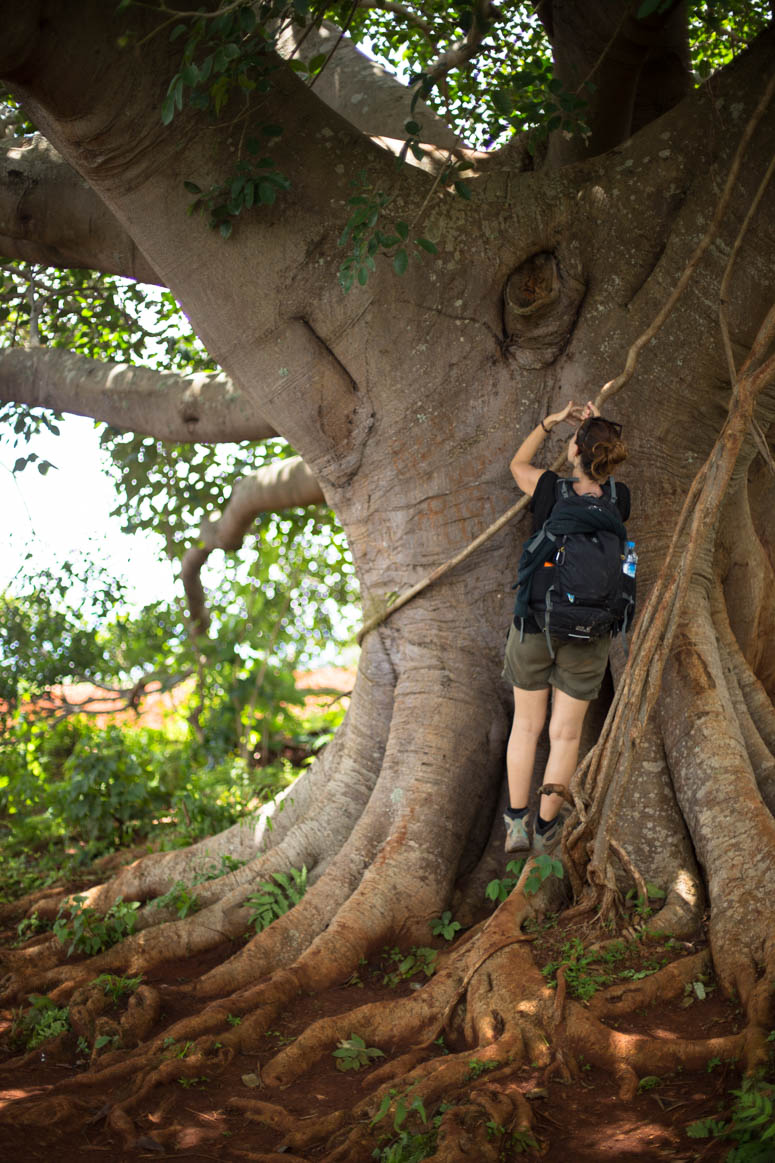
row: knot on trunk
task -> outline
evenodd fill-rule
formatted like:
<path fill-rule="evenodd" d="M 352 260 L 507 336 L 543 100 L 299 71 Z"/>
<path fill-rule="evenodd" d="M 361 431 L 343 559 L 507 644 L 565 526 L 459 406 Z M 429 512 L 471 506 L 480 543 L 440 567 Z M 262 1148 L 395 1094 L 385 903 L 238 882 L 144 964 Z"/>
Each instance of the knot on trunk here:
<path fill-rule="evenodd" d="M 521 368 L 532 369 L 544 367 L 552 363 L 564 349 L 572 331 L 585 290 L 585 284 L 561 267 L 553 252 L 541 251 L 529 257 L 513 271 L 506 282 L 504 290 L 504 324 L 505 336 L 504 349 Z"/>

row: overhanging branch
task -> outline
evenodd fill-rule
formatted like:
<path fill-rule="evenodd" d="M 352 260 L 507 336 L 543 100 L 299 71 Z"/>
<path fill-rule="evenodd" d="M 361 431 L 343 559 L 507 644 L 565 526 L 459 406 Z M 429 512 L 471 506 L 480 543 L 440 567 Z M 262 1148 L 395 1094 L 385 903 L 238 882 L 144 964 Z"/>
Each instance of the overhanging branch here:
<path fill-rule="evenodd" d="M 201 580 L 201 570 L 214 548 L 233 553 L 242 545 L 244 538 L 258 514 L 324 502 L 324 496 L 317 481 L 301 458 L 295 457 L 261 467 L 238 482 L 220 518 L 214 521 L 205 520 L 200 528 L 199 542 L 187 551 L 182 561 L 181 575 L 188 602 L 192 630 L 195 635 L 206 634 L 210 621 L 204 589 Z"/>
<path fill-rule="evenodd" d="M 62 349 L 38 347 L 0 350 L 0 402 L 13 401 L 94 418 L 117 428 L 151 436 L 164 441 L 214 443 L 225 441 L 262 440 L 277 435 L 275 429 L 255 412 L 254 404 L 235 388 L 226 374 L 196 373 L 187 376 L 119 363 L 102 363 Z"/>
<path fill-rule="evenodd" d="M 151 265 L 107 207 L 78 173 L 68 165 L 41 135 L 29 139 L 0 141 L 0 253 L 6 257 L 65 268 L 87 268 L 155 284 L 160 281 Z"/>

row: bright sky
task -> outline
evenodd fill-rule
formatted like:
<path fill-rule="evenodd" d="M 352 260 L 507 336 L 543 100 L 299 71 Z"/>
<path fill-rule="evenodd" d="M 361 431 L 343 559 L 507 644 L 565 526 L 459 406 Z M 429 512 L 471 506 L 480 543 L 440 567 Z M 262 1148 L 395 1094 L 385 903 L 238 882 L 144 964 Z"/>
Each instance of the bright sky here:
<path fill-rule="evenodd" d="M 100 466 L 101 456 L 95 425 L 92 420 L 66 415 L 59 438 L 43 432 L 26 449 L 0 445 L 0 590 L 6 587 L 20 567 L 28 549 L 34 556 L 26 568 L 56 564 L 74 553 L 91 560 L 96 557 L 118 575 L 131 581 L 130 602 L 135 609 L 161 597 L 172 597 L 174 577 L 172 567 L 163 560 L 163 539 L 147 533 L 122 535 L 119 520 L 109 515 L 116 502 L 112 482 Z M 10 471 L 17 457 L 33 450 L 58 467 L 42 477 L 33 463 L 15 476 Z"/>

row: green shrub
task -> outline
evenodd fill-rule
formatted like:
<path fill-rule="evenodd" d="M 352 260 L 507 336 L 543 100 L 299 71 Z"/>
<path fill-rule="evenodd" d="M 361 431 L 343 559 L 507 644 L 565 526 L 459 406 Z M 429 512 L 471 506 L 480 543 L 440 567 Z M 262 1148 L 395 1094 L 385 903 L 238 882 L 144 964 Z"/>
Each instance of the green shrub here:
<path fill-rule="evenodd" d="M 53 926 L 54 937 L 63 945 L 70 943 L 66 953 L 68 957 L 74 952 L 94 955 L 118 943 L 134 932 L 139 902 L 126 902 L 118 899 L 103 916 L 85 904 L 85 897 L 79 894 L 72 898 L 72 903 L 60 908 Z"/>
<path fill-rule="evenodd" d="M 31 1004 L 27 1012 L 20 1011 L 15 1015 L 11 1033 L 14 1041 L 22 1043 L 27 1049 L 35 1049 L 45 1042 L 70 1030 L 69 1015 L 69 1008 L 58 1008 L 51 999 L 43 995 L 31 994 L 28 999 Z"/>
<path fill-rule="evenodd" d="M 244 815 L 255 798 L 253 776 L 241 759 L 231 757 L 211 766 L 189 772 L 185 784 L 173 793 L 171 800 L 171 810 L 176 821 L 177 831 L 187 844 L 224 830 Z"/>
<path fill-rule="evenodd" d="M 304 866 L 301 870 L 291 868 L 289 874 L 279 872 L 272 875 L 270 881 L 260 883 L 258 891 L 247 898 L 246 905 L 252 909 L 249 923 L 259 932 L 269 926 L 273 921 L 287 912 L 302 899 L 307 887 L 307 870 Z"/>
<path fill-rule="evenodd" d="M 704 1138 L 713 1137 L 733 1144 L 726 1157 L 727 1163 L 770 1163 L 775 1156 L 775 1085 L 760 1079 L 747 1078 L 742 1081 L 741 1089 L 730 1092 L 735 1100 L 730 1119 L 710 1117 L 687 1125 L 687 1135 L 692 1138 Z"/>
<path fill-rule="evenodd" d="M 110 724 L 99 735 L 90 732 L 80 737 L 63 766 L 63 779 L 50 788 L 50 809 L 60 816 L 74 834 L 96 848 L 123 844 L 166 803 L 146 741 Z"/>

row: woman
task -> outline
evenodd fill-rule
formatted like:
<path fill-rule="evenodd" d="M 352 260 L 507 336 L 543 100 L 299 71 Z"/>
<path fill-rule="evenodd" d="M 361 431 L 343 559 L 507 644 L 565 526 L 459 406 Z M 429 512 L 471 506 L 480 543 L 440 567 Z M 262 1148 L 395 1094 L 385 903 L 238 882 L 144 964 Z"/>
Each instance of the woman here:
<path fill-rule="evenodd" d="M 530 850 L 528 801 L 538 739 L 545 722 L 550 685 L 553 689 L 549 729 L 550 751 L 542 783 L 567 787 L 576 766 L 583 721 L 590 701 L 597 696 L 606 669 L 611 640 L 610 635 L 590 640 L 548 640 L 534 618 L 528 616 L 520 627 L 513 623 L 509 632 L 503 675 L 514 686 L 514 718 L 507 751 L 509 806 L 506 813 L 506 852 Z M 581 408 L 571 401 L 562 411 L 546 417 L 523 442 L 509 465 L 518 487 L 532 497 L 533 531 L 540 530 L 555 504 L 557 473 L 535 467 L 532 461 L 550 430 L 565 422 L 577 427 L 568 447 L 568 461 L 573 470 L 572 488 L 578 495 L 611 495 L 607 481 L 614 468 L 626 458 L 627 450 L 621 439 L 621 426 L 603 418 L 591 401 Z M 552 851 L 560 839 L 562 821 L 558 814 L 563 801 L 560 794 L 541 795 L 531 849 L 537 853 Z M 630 513 L 630 495 L 626 485 L 617 484 L 615 502 L 623 522 Z"/>

